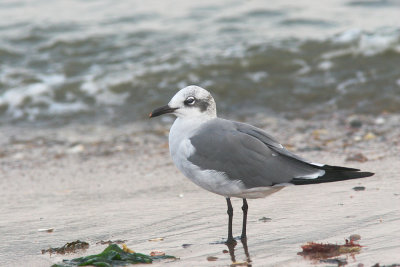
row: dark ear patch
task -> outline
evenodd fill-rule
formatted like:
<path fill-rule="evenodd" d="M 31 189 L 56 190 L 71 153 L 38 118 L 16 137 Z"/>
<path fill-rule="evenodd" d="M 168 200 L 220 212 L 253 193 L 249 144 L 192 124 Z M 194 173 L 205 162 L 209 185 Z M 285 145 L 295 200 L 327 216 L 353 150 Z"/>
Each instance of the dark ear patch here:
<path fill-rule="evenodd" d="M 201 112 L 202 112 L 206 111 L 208 107 L 210 104 L 205 100 L 197 100 L 195 104 L 196 107 L 199 107 Z"/>

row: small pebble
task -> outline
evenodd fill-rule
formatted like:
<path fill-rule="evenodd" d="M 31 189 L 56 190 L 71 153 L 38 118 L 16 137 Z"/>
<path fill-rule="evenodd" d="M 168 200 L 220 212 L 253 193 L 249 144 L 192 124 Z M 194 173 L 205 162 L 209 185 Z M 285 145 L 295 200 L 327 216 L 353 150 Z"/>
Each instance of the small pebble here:
<path fill-rule="evenodd" d="M 21 160 L 25 158 L 25 154 L 23 153 L 17 153 L 13 155 L 13 158 L 17 160 Z"/>
<path fill-rule="evenodd" d="M 362 122 L 360 120 L 354 119 L 356 120 L 352 120 L 350 123 L 350 126 L 353 128 L 361 128 L 362 126 Z"/>
<path fill-rule="evenodd" d="M 73 154 L 82 153 L 85 149 L 86 148 L 82 145 L 81 144 L 74 146 L 69 149 L 68 152 L 69 153 Z"/>
<path fill-rule="evenodd" d="M 380 125 L 384 124 L 385 123 L 385 119 L 381 117 L 379 117 L 375 120 L 375 124 Z"/>
<path fill-rule="evenodd" d="M 271 218 L 263 217 L 259 219 L 259 221 L 266 222 L 268 222 L 272 220 Z"/>
<path fill-rule="evenodd" d="M 376 135 L 374 133 L 370 132 L 369 132 L 362 138 L 366 141 L 371 140 L 376 138 Z"/>
<path fill-rule="evenodd" d="M 45 232 L 52 233 L 54 230 L 54 228 L 44 228 L 42 229 L 38 229 L 38 232 Z"/>
<path fill-rule="evenodd" d="M 365 189 L 365 187 L 363 186 L 358 186 L 351 188 L 355 191 L 364 191 Z"/>
<path fill-rule="evenodd" d="M 161 237 L 157 238 L 154 238 L 147 240 L 151 242 L 162 241 L 165 239 Z"/>
<path fill-rule="evenodd" d="M 191 244 L 182 244 L 183 249 L 184 248 L 187 248 L 193 245 Z"/>
<path fill-rule="evenodd" d="M 358 234 L 352 234 L 349 238 L 351 242 L 357 241 L 361 239 L 361 236 Z"/>
<path fill-rule="evenodd" d="M 208 259 L 206 260 L 210 261 L 214 261 L 218 260 L 218 257 L 213 256 L 210 256 L 206 258 Z"/>
<path fill-rule="evenodd" d="M 368 158 L 361 153 L 359 153 L 351 155 L 346 158 L 346 161 L 353 161 L 364 162 L 368 161 Z"/>

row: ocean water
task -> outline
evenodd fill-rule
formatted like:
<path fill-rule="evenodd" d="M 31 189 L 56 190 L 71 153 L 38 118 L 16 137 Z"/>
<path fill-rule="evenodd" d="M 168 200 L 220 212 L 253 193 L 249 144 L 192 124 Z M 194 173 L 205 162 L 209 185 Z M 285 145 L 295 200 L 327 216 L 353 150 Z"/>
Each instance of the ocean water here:
<path fill-rule="evenodd" d="M 393 0 L 368 1 L 364 0 L 288 1 L 227 0 L 217 1 L 161 1 L 61 0 L 57 1 L 3 0 L 0 4 L 0 124 L 44 124 L 61 125 L 80 122 L 123 123 L 144 120 L 152 109 L 165 104 L 177 90 L 191 84 L 199 85 L 211 91 L 216 99 L 220 113 L 235 116 L 260 112 L 268 112 L 289 117 L 318 118 L 337 112 L 345 114 L 400 112 L 400 2 Z"/>

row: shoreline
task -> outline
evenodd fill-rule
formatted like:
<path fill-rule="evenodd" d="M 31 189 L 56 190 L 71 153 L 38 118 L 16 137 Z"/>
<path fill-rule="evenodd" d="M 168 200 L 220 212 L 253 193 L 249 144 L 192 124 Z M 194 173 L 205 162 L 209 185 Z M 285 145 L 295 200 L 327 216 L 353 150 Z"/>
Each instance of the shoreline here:
<path fill-rule="evenodd" d="M 107 246 L 95 244 L 101 240 L 127 240 L 128 247 L 138 252 L 148 253 L 152 250 L 160 250 L 181 259 L 172 263 L 155 263 L 182 266 L 218 266 L 231 264 L 229 255 L 221 252 L 227 247 L 222 244 L 211 244 L 225 239 L 227 222 L 224 199 L 195 186 L 174 167 L 169 155 L 167 135 L 171 120 L 161 122 L 140 122 L 115 128 L 101 125 L 69 126 L 50 129 L 38 129 L 27 132 L 15 127 L 1 127 L 0 143 L 2 148 L 0 152 L 1 175 L 0 188 L 1 213 L 0 224 L 0 260 L 2 266 L 20 266 L 25 263 L 34 266 L 47 266 L 62 260 L 101 252 Z M 360 234 L 363 250 L 353 259 L 348 259 L 350 265 L 361 263 L 366 265 L 400 263 L 400 256 L 394 255 L 400 248 L 400 215 L 398 209 L 400 202 L 399 164 L 400 138 L 400 115 L 388 114 L 379 117 L 367 116 L 344 117 L 323 121 L 287 120 L 260 114 L 252 117 L 245 117 L 244 121 L 264 129 L 289 149 L 303 157 L 323 163 L 353 167 L 376 173 L 373 177 L 329 184 L 289 187 L 267 198 L 249 201 L 248 245 L 251 258 L 255 267 L 261 263 L 271 266 L 308 266 L 313 264 L 297 255 L 301 245 L 308 241 L 340 243 L 351 234 Z M 60 246 L 78 239 L 89 242 L 90 246 L 87 252 L 67 255 L 41 255 L 41 249 Z M 239 200 L 234 200 L 234 234 L 239 235 L 241 215 Z M 246 258 L 239 243 L 236 248 L 237 261 Z M 37 232 L 42 228 L 55 228 L 53 233 Z M 357 192 L 351 189 L 356 186 L 366 186 L 365 191 Z M 163 236 L 163 241 L 151 243 L 147 240 Z M 212 262 L 207 260 L 207 256 L 216 256 L 217 260 Z M 263 217 L 271 218 L 270 222 L 258 221 Z M 182 244 L 193 244 L 183 249 Z M 353 157 L 360 153 L 365 157 Z"/>

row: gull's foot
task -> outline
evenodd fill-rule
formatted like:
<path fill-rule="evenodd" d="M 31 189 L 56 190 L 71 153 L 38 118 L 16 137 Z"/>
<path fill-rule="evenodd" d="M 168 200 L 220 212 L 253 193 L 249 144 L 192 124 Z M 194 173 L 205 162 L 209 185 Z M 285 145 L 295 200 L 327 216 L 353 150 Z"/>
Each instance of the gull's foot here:
<path fill-rule="evenodd" d="M 226 245 L 230 246 L 234 246 L 238 243 L 237 242 L 234 238 L 228 238 L 225 242 Z"/>

